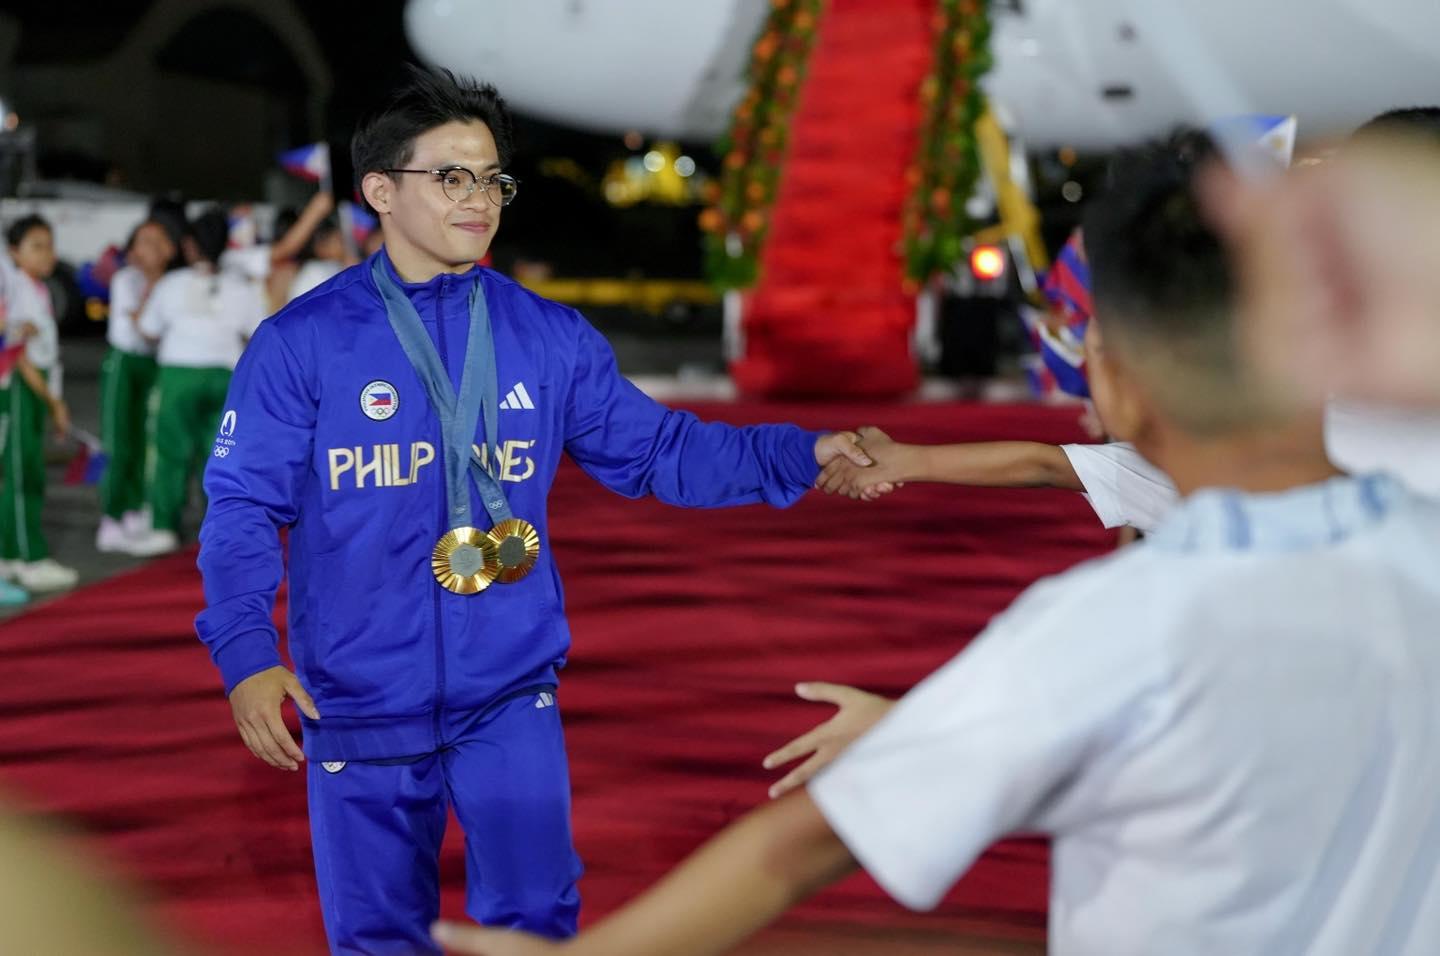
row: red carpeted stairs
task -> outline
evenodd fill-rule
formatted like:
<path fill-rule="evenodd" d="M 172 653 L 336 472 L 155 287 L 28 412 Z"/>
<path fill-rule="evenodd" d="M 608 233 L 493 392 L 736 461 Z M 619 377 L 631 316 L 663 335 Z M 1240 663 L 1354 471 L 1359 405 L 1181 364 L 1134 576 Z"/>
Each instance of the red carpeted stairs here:
<path fill-rule="evenodd" d="M 559 692 L 573 768 L 575 837 L 588 870 L 582 884 L 587 922 L 643 888 L 724 824 L 766 799 L 762 756 L 831 713 L 792 696 L 796 680 L 832 679 L 896 695 L 954 654 L 1026 585 L 1105 549 L 1110 541 L 1078 494 L 913 485 L 874 505 L 812 495 L 785 512 L 762 507 L 692 512 L 614 496 L 566 465 L 551 494 L 553 545 L 564 578 L 575 647 Z M 85 831 L 87 845 L 149 892 L 157 919 L 221 951 L 279 956 L 323 951 L 306 822 L 304 776 L 270 769 L 250 756 L 237 736 L 215 674 L 192 629 L 203 596 L 191 552 L 67 596 L 0 626 L 0 792 L 23 806 L 61 815 Z M 796 917 L 802 924 L 865 925 L 901 932 L 931 928 L 1035 939 L 1044 929 L 1047 874 L 1044 847 L 1035 841 L 1010 841 L 987 854 L 936 914 L 908 914 L 859 876 L 807 902 Z M 705 416 L 739 423 L 786 419 L 815 428 L 877 423 L 899 438 L 929 442 L 1011 438 L 1079 440 L 1074 409 L 945 405 L 889 407 L 720 405 L 699 409 Z M 463 869 L 458 832 L 452 827 L 442 862 L 446 915 L 460 916 Z"/>
<path fill-rule="evenodd" d="M 905 171 L 913 163 L 921 117 L 919 89 L 931 61 L 933 3 L 926 0 L 830 0 L 826 7 L 791 126 L 790 143 L 762 257 L 759 282 L 744 304 L 745 354 L 731 369 L 742 392 L 758 395 L 880 396 L 907 393 L 918 381 L 910 347 L 915 298 L 902 290 L 901 217 L 906 194 Z"/>

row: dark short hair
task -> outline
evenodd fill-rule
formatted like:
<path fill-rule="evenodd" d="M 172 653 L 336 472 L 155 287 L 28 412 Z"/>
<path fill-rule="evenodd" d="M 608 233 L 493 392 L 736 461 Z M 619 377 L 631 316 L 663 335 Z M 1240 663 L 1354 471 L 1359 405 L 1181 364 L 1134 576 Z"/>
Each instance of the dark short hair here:
<path fill-rule="evenodd" d="M 1185 331 L 1204 316 L 1228 313 L 1231 291 L 1230 269 L 1220 240 L 1205 220 L 1193 191 L 1194 176 L 1200 167 L 1219 158 L 1215 144 L 1205 132 L 1179 131 L 1168 140 L 1118 152 L 1111 160 L 1100 195 L 1086 206 L 1082 233 L 1090 266 L 1097 314 L 1104 314 L 1107 333 L 1114 313 L 1116 326 L 1128 326 L 1161 339 Z"/>
<path fill-rule="evenodd" d="M 194 241 L 202 258 L 211 263 L 217 263 L 228 243 L 229 233 L 229 220 L 225 211 L 216 205 L 205 210 L 189 224 L 189 235 Z"/>
<path fill-rule="evenodd" d="M 1194 434 L 1214 434 L 1257 425 L 1273 415 L 1288 416 L 1288 408 L 1254 382 L 1236 344 L 1235 304 L 1236 290 L 1226 249 L 1208 221 L 1194 190 L 1198 172 L 1223 161 L 1212 138 L 1200 131 L 1182 130 L 1166 141 L 1121 151 L 1113 157 L 1103 189 L 1084 211 L 1083 232 L 1095 307 L 1108 346 L 1112 340 L 1146 382 L 1152 396 L 1171 420 Z"/>
<path fill-rule="evenodd" d="M 1390 110 L 1376 116 L 1355 130 L 1352 139 L 1367 139 L 1376 135 L 1404 135 L 1427 138 L 1440 145 L 1440 107 L 1434 106 L 1421 107 L 1417 106 Z"/>
<path fill-rule="evenodd" d="M 512 122 L 508 107 L 493 85 L 467 77 L 459 77 L 447 70 L 412 66 L 408 83 L 397 91 L 385 108 L 364 122 L 353 135 L 351 145 L 353 172 L 357 182 L 368 173 L 405 167 L 412 157 L 416 138 L 427 131 L 450 122 L 483 121 L 495 139 L 501 166 L 509 164 L 513 148 Z"/>
<path fill-rule="evenodd" d="M 27 214 L 12 222 L 6 230 L 6 240 L 9 246 L 17 247 L 32 230 L 43 229 L 53 234 L 53 229 L 48 221 L 43 217 L 37 214 Z"/>
<path fill-rule="evenodd" d="M 155 222 L 163 228 L 177 249 L 176 259 L 172 265 L 183 264 L 183 257 L 179 251 L 188 229 L 188 223 L 184 203 L 178 199 L 164 198 L 157 198 L 151 202 L 146 221 Z"/>

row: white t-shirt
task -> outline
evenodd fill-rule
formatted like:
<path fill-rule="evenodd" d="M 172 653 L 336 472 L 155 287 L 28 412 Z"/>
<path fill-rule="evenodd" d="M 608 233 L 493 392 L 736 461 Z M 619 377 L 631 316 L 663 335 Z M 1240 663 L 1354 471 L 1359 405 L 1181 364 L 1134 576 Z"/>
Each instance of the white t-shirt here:
<path fill-rule="evenodd" d="M 1325 439 L 1330 458 L 1338 467 L 1355 475 L 1381 471 L 1396 476 L 1410 489 L 1422 495 L 1440 497 L 1440 413 L 1335 401 L 1326 406 Z M 1116 443 L 1095 445 L 1075 444 L 1061 446 L 1085 489 L 1085 496 L 1106 528 L 1130 525 L 1147 533 L 1156 528 L 1181 498 L 1169 476 L 1142 457 L 1129 443 Z"/>
<path fill-rule="evenodd" d="M 253 281 L 264 281 L 272 271 L 271 256 L 271 247 L 268 243 L 226 249 L 220 256 L 219 264 L 222 271 L 233 272 Z"/>
<path fill-rule="evenodd" d="M 140 328 L 147 336 L 159 339 L 157 359 L 161 365 L 196 368 L 234 368 L 248 340 L 265 316 L 264 302 L 254 283 L 229 271 L 205 272 L 190 267 L 171 272 L 157 283 L 142 312 Z"/>
<path fill-rule="evenodd" d="M 931 908 L 991 841 L 1012 832 L 1044 832 L 1054 837 L 1049 946 L 1056 955 L 1440 954 L 1440 667 L 1440 504 L 1411 494 L 1393 479 L 1371 474 L 1262 496 L 1207 489 L 1188 498 L 1147 541 L 1034 585 L 958 656 L 925 680 L 810 785 L 809 792 L 837 834 L 889 894 L 911 908 Z"/>
<path fill-rule="evenodd" d="M 311 259 L 301 265 L 290 285 L 287 301 L 291 301 L 322 284 L 341 272 L 344 267 L 340 264 L 329 260 Z"/>
<path fill-rule="evenodd" d="M 16 334 L 22 326 L 28 323 L 36 328 L 26 343 L 25 357 L 37 368 L 48 372 L 59 365 L 59 346 L 58 327 L 48 286 L 16 268 L 7 281 L 6 312 L 7 334 Z"/>
<path fill-rule="evenodd" d="M 155 350 L 138 329 L 136 323 L 148 281 L 140 269 L 130 266 L 118 271 L 111 279 L 109 316 L 107 322 L 107 342 L 115 348 L 134 355 L 151 356 Z"/>

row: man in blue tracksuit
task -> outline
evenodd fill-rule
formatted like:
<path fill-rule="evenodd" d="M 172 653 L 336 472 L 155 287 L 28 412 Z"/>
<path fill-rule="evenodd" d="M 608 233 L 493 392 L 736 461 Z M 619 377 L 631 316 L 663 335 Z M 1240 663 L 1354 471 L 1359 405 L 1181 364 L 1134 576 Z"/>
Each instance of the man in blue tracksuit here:
<path fill-rule="evenodd" d="M 478 921 L 562 938 L 575 933 L 580 865 L 570 838 L 568 773 L 554 691 L 570 645 L 561 586 L 549 549 L 545 500 L 563 451 L 612 491 L 696 507 L 796 501 L 837 454 L 868 463 L 848 434 L 818 434 L 783 425 L 739 428 L 705 422 L 654 403 L 619 375 L 609 344 L 579 315 L 473 263 L 482 258 L 517 184 L 502 172 L 512 147 L 508 115 L 494 88 L 418 69 L 388 108 L 355 134 L 353 167 L 384 228 L 384 249 L 297 300 L 260 326 L 236 371 L 204 482 L 210 505 L 200 537 L 207 604 L 196 627 L 221 672 L 242 738 L 258 758 L 293 771 L 306 760 L 313 848 L 322 907 L 333 953 L 436 953 L 427 926 L 438 914 L 438 853 L 449 806 L 467 833 L 467 913 Z M 289 527 L 289 642 L 296 674 L 283 667 L 270 611 L 284 568 L 278 530 Z M 304 755 L 283 727 L 280 705 L 290 696 L 303 715 Z"/>

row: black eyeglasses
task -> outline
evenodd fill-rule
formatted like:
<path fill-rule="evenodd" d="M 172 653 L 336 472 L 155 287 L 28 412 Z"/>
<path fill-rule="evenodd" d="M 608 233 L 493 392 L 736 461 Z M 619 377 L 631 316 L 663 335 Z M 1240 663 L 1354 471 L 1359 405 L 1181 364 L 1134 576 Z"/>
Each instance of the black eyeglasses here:
<path fill-rule="evenodd" d="M 472 195 L 477 187 L 483 189 L 486 196 L 493 204 L 503 207 L 513 202 L 518 191 L 519 181 L 504 173 L 481 178 L 462 165 L 430 169 L 384 169 L 385 173 L 413 173 L 434 175 L 441 184 L 446 196 L 453 202 L 460 202 Z"/>

